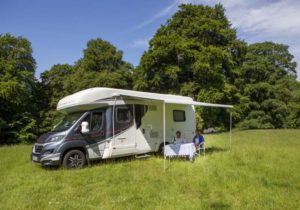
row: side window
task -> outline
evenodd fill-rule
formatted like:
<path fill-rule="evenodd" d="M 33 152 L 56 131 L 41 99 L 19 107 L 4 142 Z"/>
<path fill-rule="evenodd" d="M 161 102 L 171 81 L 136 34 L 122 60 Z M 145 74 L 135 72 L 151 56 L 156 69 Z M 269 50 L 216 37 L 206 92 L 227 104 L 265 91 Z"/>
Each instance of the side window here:
<path fill-rule="evenodd" d="M 147 109 L 150 111 L 157 111 L 157 106 L 155 105 L 150 105 L 146 107 L 148 108 Z"/>
<path fill-rule="evenodd" d="M 115 122 L 114 120 L 115 126 L 115 134 L 119 133 L 133 126 L 134 122 L 133 115 L 133 105 L 120 105 L 115 108 Z"/>
<path fill-rule="evenodd" d="M 131 121 L 131 117 L 130 110 L 128 107 L 117 107 L 116 111 L 117 115 L 117 123 L 129 123 Z"/>
<path fill-rule="evenodd" d="M 176 122 L 182 122 L 186 121 L 185 111 L 183 110 L 173 110 L 173 120 Z"/>
<path fill-rule="evenodd" d="M 91 129 L 90 131 L 95 131 L 99 130 L 102 126 L 103 113 L 101 112 L 93 112 L 92 114 L 91 127 L 90 125 Z"/>

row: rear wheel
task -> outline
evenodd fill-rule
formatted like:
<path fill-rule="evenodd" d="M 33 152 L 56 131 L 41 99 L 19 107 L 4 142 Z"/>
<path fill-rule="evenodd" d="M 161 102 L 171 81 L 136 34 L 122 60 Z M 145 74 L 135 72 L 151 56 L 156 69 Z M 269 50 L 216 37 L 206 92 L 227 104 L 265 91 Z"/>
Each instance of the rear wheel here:
<path fill-rule="evenodd" d="M 85 156 L 83 152 L 79 150 L 70 150 L 72 151 L 67 152 L 64 157 L 63 160 L 63 167 L 67 169 L 76 168 L 82 168 L 86 164 L 86 160 Z"/>

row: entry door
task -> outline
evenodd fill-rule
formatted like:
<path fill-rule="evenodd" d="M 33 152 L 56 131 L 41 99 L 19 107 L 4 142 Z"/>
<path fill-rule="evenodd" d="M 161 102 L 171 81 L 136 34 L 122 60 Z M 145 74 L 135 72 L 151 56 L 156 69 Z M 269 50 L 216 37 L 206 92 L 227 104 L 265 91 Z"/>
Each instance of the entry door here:
<path fill-rule="evenodd" d="M 114 112 L 115 118 L 114 123 L 115 131 L 115 136 L 113 148 L 112 152 L 112 156 L 118 156 L 135 154 L 136 150 L 135 134 L 136 130 L 134 126 L 133 111 L 133 105 L 121 105 L 115 107 L 115 114 Z"/>
<path fill-rule="evenodd" d="M 136 149 L 137 153 L 145 153 L 150 152 L 155 150 L 155 141 L 151 141 L 150 137 L 152 125 L 150 124 L 144 125 L 142 125 L 146 123 L 143 123 L 144 119 L 143 118 L 147 110 L 147 108 L 145 105 L 135 104 L 134 106 L 135 114 L 136 134 Z"/>

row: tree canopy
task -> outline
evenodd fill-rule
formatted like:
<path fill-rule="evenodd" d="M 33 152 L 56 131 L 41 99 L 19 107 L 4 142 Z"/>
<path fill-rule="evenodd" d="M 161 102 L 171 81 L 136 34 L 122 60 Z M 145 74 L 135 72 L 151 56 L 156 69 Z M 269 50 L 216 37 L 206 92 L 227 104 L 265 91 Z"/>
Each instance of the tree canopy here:
<path fill-rule="evenodd" d="M 26 39 L 22 37 L 15 37 L 9 34 L 0 35 L 0 99 L 1 103 L 0 110 L 0 143 L 14 143 L 30 141 L 36 137 L 36 115 L 34 112 L 34 96 L 36 88 L 36 80 L 34 76 L 36 64 L 35 60 L 32 55 L 31 43 Z"/>
<path fill-rule="evenodd" d="M 122 51 L 118 50 L 110 43 L 99 38 L 88 41 L 87 48 L 83 50 L 83 58 L 79 59 L 73 67 L 75 72 L 65 81 L 64 86 L 66 93 L 70 94 L 86 88 L 101 86 L 104 87 L 113 87 L 118 88 L 131 89 L 132 81 L 132 76 L 133 66 L 122 59 L 123 54 Z"/>
<path fill-rule="evenodd" d="M 299 91 L 299 82 L 296 81 L 296 64 L 293 60 L 293 57 L 288 50 L 288 46 L 269 42 L 250 44 L 247 49 L 247 53 L 241 69 L 241 76 L 239 79 L 239 88 L 244 98 L 243 104 L 238 105 L 242 113 L 240 126 L 247 128 L 271 128 L 294 127 L 300 126 L 295 121 L 299 122 L 299 111 L 294 105 L 300 102 L 297 98 L 297 94 Z M 293 118 L 298 115 L 298 119 Z"/>
<path fill-rule="evenodd" d="M 135 77 L 134 88 L 138 90 L 144 90 L 154 92 L 161 92 L 179 94 L 190 96 L 199 101 L 218 103 L 231 103 L 236 101 L 236 89 L 233 85 L 243 58 L 246 50 L 246 44 L 242 41 L 237 39 L 235 29 L 231 28 L 230 24 L 224 13 L 224 9 L 221 4 L 214 7 L 205 6 L 201 5 L 197 6 L 189 4 L 180 6 L 180 10 L 164 25 L 159 28 L 154 36 L 150 41 L 148 50 L 143 54 L 140 64 L 135 71 Z M 205 109 L 202 113 L 202 117 L 208 126 L 222 124 L 227 121 L 225 117 L 227 110 L 221 110 Z M 220 119 L 219 115 L 223 115 Z"/>

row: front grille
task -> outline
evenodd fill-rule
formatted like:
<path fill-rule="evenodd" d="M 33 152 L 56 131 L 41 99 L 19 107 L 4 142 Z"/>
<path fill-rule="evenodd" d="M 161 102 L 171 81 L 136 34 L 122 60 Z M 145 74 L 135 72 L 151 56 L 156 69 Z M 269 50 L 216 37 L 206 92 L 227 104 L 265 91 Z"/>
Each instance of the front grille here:
<path fill-rule="evenodd" d="M 35 145 L 35 153 L 41 153 L 42 149 L 43 149 L 43 145 Z"/>

